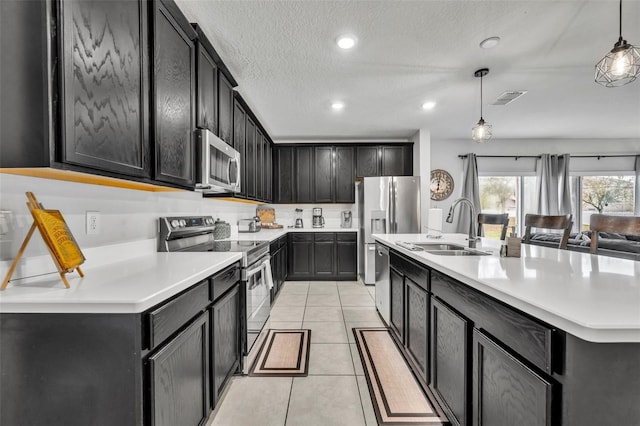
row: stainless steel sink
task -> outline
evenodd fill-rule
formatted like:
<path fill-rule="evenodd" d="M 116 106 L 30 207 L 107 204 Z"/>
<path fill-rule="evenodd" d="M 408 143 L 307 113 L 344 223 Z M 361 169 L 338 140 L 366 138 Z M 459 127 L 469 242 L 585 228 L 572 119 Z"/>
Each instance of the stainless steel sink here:
<path fill-rule="evenodd" d="M 412 245 L 419 247 L 426 251 L 430 251 L 435 250 L 439 251 L 446 250 L 463 250 L 465 246 L 455 244 L 441 243 L 412 243 Z"/>
<path fill-rule="evenodd" d="M 481 251 L 469 250 L 460 250 L 454 249 L 456 250 L 424 250 L 431 254 L 445 256 L 477 256 L 490 255 L 491 253 Z"/>

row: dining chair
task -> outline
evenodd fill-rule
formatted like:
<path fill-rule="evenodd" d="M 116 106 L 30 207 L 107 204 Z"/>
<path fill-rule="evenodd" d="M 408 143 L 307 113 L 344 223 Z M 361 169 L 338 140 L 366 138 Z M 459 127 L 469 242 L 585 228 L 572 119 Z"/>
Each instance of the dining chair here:
<path fill-rule="evenodd" d="M 504 240 L 505 239 L 509 221 L 508 213 L 500 214 L 496 214 L 478 213 L 478 236 L 482 235 L 483 224 L 492 225 L 502 225 L 500 240 Z"/>
<path fill-rule="evenodd" d="M 525 228 L 524 243 L 530 243 L 531 232 L 531 228 L 538 228 L 564 230 L 558 248 L 562 249 L 566 249 L 567 247 L 569 236 L 573 223 L 571 214 L 563 215 L 549 215 L 527 214 L 525 216 Z"/>
<path fill-rule="evenodd" d="M 591 241 L 590 244 L 590 253 L 595 254 L 597 253 L 599 237 L 599 232 L 606 232 L 630 235 L 640 236 L 640 216 L 619 216 L 599 214 L 592 214 L 590 218 Z"/>

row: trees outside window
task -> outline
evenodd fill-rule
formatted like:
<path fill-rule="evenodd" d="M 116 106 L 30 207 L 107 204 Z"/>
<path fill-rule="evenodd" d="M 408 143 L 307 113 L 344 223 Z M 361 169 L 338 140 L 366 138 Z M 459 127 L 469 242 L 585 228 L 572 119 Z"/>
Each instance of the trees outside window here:
<path fill-rule="evenodd" d="M 617 215 L 633 215 L 634 205 L 634 198 L 635 176 L 584 176 L 582 179 L 581 191 L 582 211 L 582 229 L 585 230 L 589 229 L 590 216 L 595 213 Z"/>

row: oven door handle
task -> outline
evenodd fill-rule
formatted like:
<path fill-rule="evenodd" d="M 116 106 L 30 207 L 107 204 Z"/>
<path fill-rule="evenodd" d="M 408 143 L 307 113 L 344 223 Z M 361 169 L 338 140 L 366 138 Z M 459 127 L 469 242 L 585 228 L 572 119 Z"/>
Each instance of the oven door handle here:
<path fill-rule="evenodd" d="M 268 258 L 264 261 L 258 266 L 252 269 L 248 270 L 247 270 L 246 274 L 247 280 L 251 277 L 264 270 L 269 263 L 270 258 Z"/>

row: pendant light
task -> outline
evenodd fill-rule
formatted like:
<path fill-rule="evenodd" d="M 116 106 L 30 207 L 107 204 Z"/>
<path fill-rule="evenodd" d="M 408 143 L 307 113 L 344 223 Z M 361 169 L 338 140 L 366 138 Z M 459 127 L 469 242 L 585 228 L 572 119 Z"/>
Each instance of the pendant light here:
<path fill-rule="evenodd" d="M 472 129 L 472 138 L 475 142 L 479 143 L 483 143 L 489 140 L 492 136 L 492 125 L 486 124 L 482 116 L 482 101 L 483 97 L 482 88 L 483 90 L 482 82 L 482 78 L 489 73 L 489 68 L 484 68 L 478 70 L 474 72 L 475 77 L 480 77 L 480 119 L 476 125 Z"/>
<path fill-rule="evenodd" d="M 600 61 L 595 65 L 595 81 L 600 84 L 607 87 L 617 87 L 625 85 L 635 80 L 640 74 L 640 49 L 636 46 L 630 45 L 622 36 L 622 0 L 620 0 L 619 13 L 619 39 L 614 45 L 613 49 Z"/>

